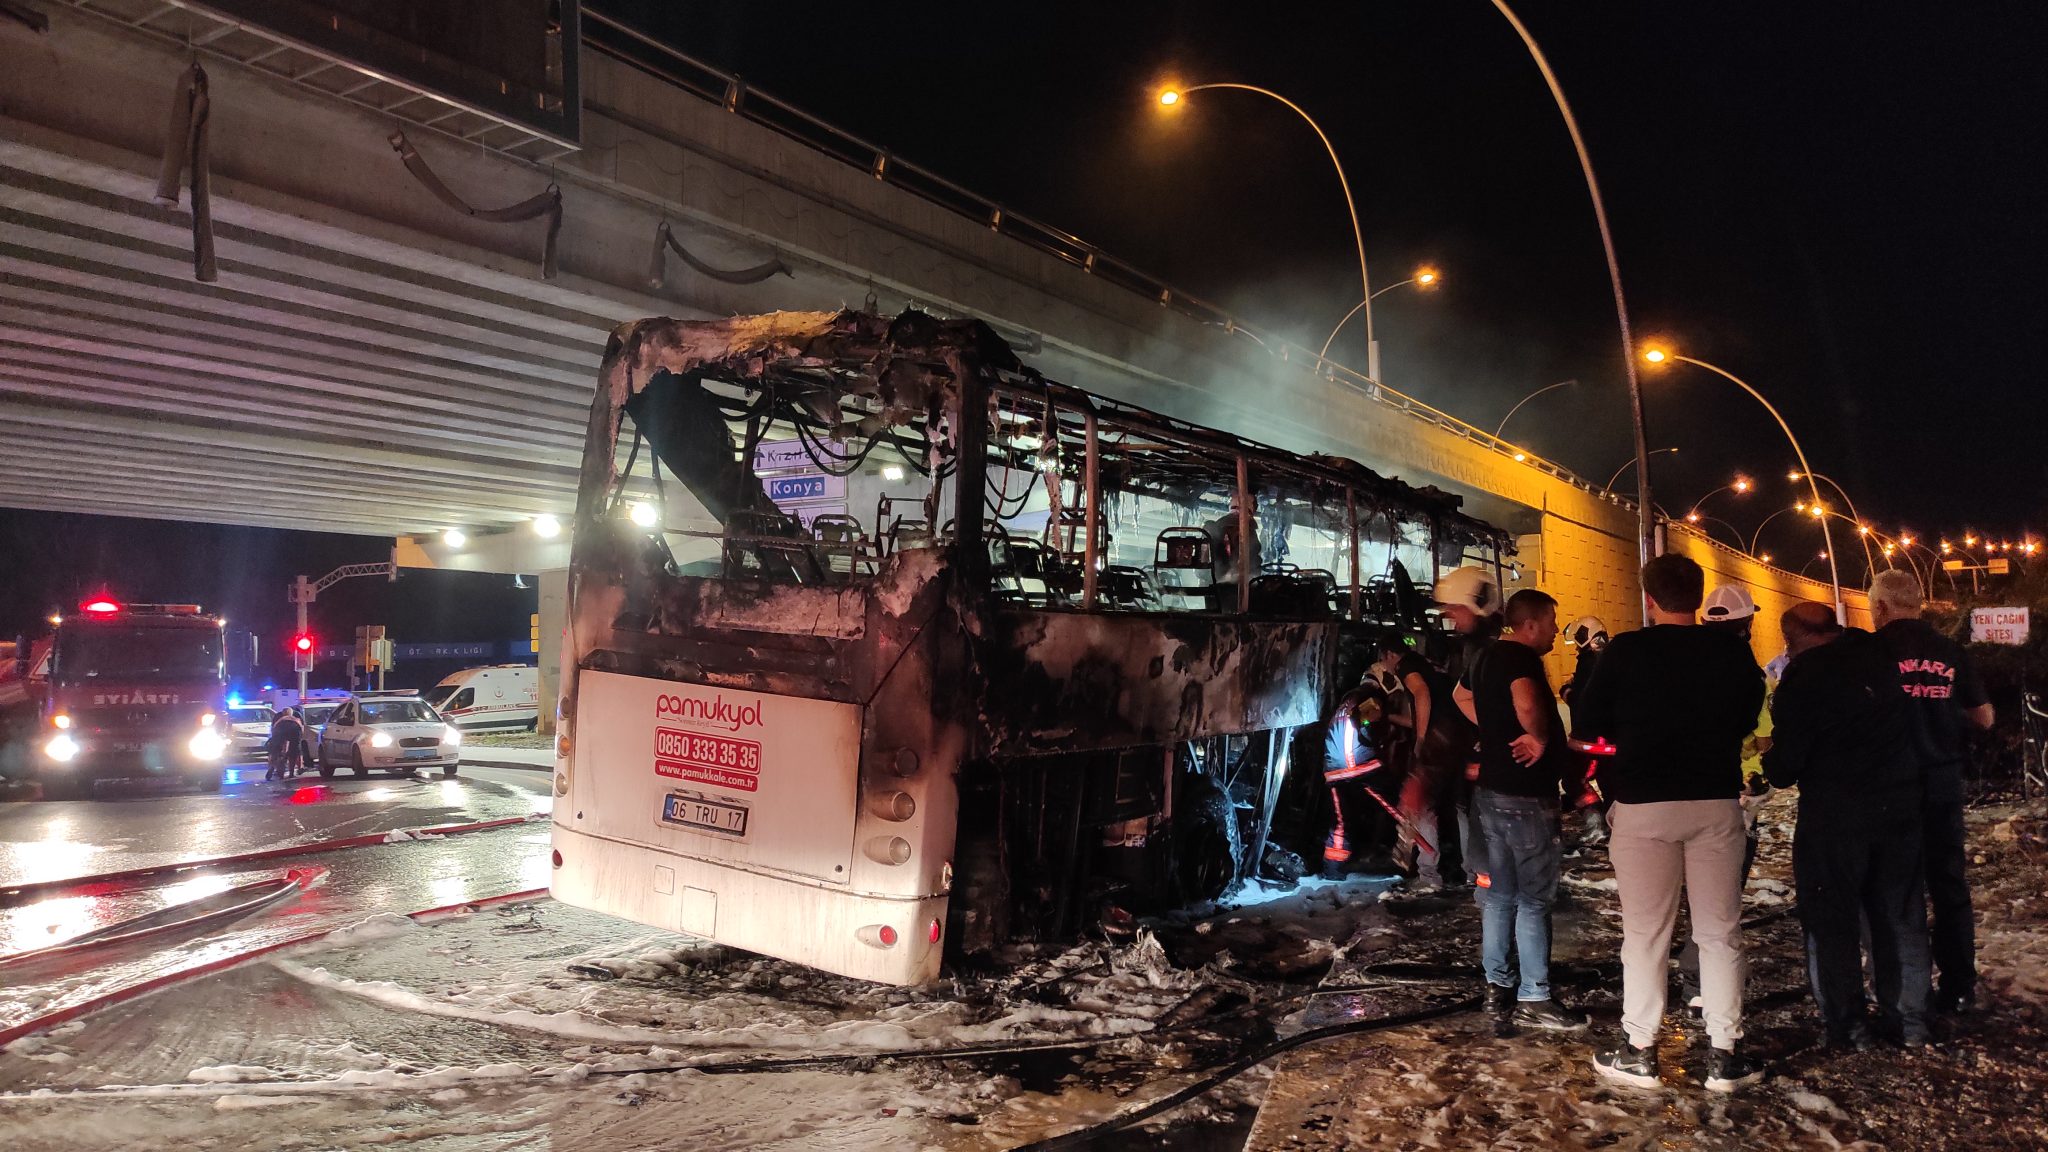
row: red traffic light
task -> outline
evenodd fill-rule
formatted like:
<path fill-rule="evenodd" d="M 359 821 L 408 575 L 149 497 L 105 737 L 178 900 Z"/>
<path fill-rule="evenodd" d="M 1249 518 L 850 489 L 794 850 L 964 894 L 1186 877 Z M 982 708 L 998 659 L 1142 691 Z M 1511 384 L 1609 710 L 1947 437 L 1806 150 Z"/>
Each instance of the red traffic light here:
<path fill-rule="evenodd" d="M 314 650 L 315 644 L 314 637 L 309 634 L 299 634 L 292 640 L 292 646 L 295 651 L 301 653 L 310 653 Z"/>

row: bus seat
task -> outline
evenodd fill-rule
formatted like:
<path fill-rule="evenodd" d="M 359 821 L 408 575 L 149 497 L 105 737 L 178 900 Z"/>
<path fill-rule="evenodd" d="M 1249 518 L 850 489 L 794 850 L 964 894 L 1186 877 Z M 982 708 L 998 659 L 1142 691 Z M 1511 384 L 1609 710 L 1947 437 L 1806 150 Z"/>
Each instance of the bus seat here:
<path fill-rule="evenodd" d="M 1098 582 L 1098 601 L 1107 607 L 1128 610 L 1158 610 L 1160 602 L 1145 571 L 1140 567 L 1121 565 L 1109 565 L 1103 572 Z"/>
<path fill-rule="evenodd" d="M 1213 571 L 1214 541 L 1205 529 L 1196 527 L 1171 527 L 1161 531 L 1155 541 L 1155 570 L 1164 569 L 1191 571 L 1201 571 L 1206 576 Z"/>

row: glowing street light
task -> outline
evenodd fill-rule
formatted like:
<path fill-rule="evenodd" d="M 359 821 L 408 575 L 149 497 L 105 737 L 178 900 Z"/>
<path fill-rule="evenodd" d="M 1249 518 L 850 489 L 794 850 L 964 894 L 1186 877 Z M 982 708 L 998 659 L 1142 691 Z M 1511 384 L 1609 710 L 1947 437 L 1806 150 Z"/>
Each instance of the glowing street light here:
<path fill-rule="evenodd" d="M 1651 345 L 1643 353 L 1643 359 L 1654 367 L 1674 362 L 1690 364 L 1718 375 L 1741 388 L 1766 409 L 1778 424 L 1790 443 L 1798 460 L 1799 471 L 1806 475 L 1815 511 L 1811 514 L 1822 523 L 1825 545 L 1830 554 L 1830 579 L 1838 622 L 1846 623 L 1846 612 L 1841 589 L 1838 564 L 1833 558 L 1832 536 L 1818 485 L 1811 475 L 1812 471 L 1799 442 L 1780 413 L 1763 395 L 1745 381 L 1718 366 L 1680 354 L 1665 346 Z"/>
<path fill-rule="evenodd" d="M 1319 353 L 1319 358 L 1327 358 L 1328 352 L 1336 337 L 1350 320 L 1362 310 L 1369 311 L 1369 302 L 1397 288 L 1411 285 L 1422 291 L 1428 290 L 1440 281 L 1441 276 L 1435 269 L 1423 265 L 1413 273 L 1410 278 L 1381 288 L 1347 312 L 1332 330 Z M 1369 335 L 1368 362 L 1368 376 L 1377 381 L 1377 344 L 1371 343 Z"/>
<path fill-rule="evenodd" d="M 1361 278 L 1361 306 L 1365 317 L 1368 358 L 1367 376 L 1377 384 L 1379 380 L 1376 343 L 1370 305 L 1373 295 L 1356 205 L 1345 173 L 1332 142 L 1312 117 L 1293 101 L 1271 90 L 1248 84 L 1219 82 L 1188 85 L 1167 85 L 1157 94 L 1160 107 L 1176 110 L 1184 106 L 1188 95 L 1202 90 L 1237 90 L 1261 95 L 1283 104 L 1307 123 L 1323 144 L 1336 170 L 1352 225 Z M 1432 283 L 1437 278 L 1431 269 Z"/>
<path fill-rule="evenodd" d="M 1732 482 L 1712 490 L 1697 500 L 1685 517 L 1689 522 L 1698 523 L 1700 519 L 1699 510 L 1708 500 L 1723 492 L 1732 491 L 1740 495 L 1747 494 L 1753 487 L 1752 482 L 1746 477 L 1738 475 Z"/>

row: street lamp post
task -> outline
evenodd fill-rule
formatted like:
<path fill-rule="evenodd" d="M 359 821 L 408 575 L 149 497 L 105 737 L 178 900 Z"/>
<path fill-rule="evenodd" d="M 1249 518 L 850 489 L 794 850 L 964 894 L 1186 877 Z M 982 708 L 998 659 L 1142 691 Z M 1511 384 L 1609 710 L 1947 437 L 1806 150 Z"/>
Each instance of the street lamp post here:
<path fill-rule="evenodd" d="M 1346 202 L 1353 231 L 1361 278 L 1361 307 L 1364 313 L 1368 351 L 1368 376 L 1376 385 L 1379 381 L 1376 346 L 1370 304 L 1373 298 L 1359 218 L 1348 180 L 1332 142 L 1312 117 L 1294 102 L 1269 89 L 1241 83 L 1218 82 L 1165 88 L 1159 95 L 1159 103 L 1165 107 L 1175 107 L 1183 103 L 1187 95 L 1199 91 L 1219 89 L 1246 91 L 1265 96 L 1283 104 L 1303 119 L 1323 143 L 1335 168 Z"/>
<path fill-rule="evenodd" d="M 1813 473 L 1812 479 L 1825 482 L 1841 497 L 1859 531 L 1866 557 L 1867 567 L 1874 567 L 1874 563 L 1869 547 L 1867 525 L 1845 489 L 1835 480 L 1823 474 Z M 1795 483 L 1807 477 L 1800 472 L 1794 471 L 1788 473 L 1788 479 Z"/>
<path fill-rule="evenodd" d="M 1539 396 L 1552 390 L 1578 384 L 1577 379 L 1568 379 L 1538 389 L 1524 397 L 1513 406 L 1497 427 L 1495 434 L 1496 441 L 1501 440 L 1506 424 L 1520 408 Z"/>
<path fill-rule="evenodd" d="M 1651 347 L 1644 352 L 1645 361 L 1654 365 L 1672 361 L 1685 363 L 1707 370 L 1735 384 L 1757 401 L 1767 410 L 1787 437 L 1799 462 L 1800 471 L 1806 474 L 1815 506 L 1824 509 L 1824 504 L 1801 445 L 1779 412 L 1761 393 L 1735 375 L 1715 365 L 1658 347 Z M 1830 527 L 1826 517 L 1819 516 L 1822 525 L 1838 622 L 1846 624 L 1846 613 Z"/>
<path fill-rule="evenodd" d="M 1792 512 L 1806 513 L 1807 505 L 1801 504 L 1779 509 L 1763 519 L 1752 534 L 1748 550 L 1751 555 L 1758 556 L 1757 548 L 1760 542 L 1761 534 L 1766 526 L 1779 516 Z"/>
<path fill-rule="evenodd" d="M 1730 532 L 1738 550 L 1743 549 L 1743 538 L 1739 530 L 1731 522 L 1718 517 L 1696 513 L 1691 513 L 1686 518 L 1687 522 L 1699 527 L 1703 535 L 1711 537 L 1711 533 L 1703 526 L 1707 524 L 1718 524 Z"/>
<path fill-rule="evenodd" d="M 1723 492 L 1734 491 L 1740 494 L 1746 494 L 1753 486 L 1750 480 L 1744 477 L 1739 477 L 1731 483 L 1714 489 L 1697 500 L 1686 515 L 1686 520 L 1696 522 L 1699 517 L 1699 509 L 1711 498 Z"/>
<path fill-rule="evenodd" d="M 1350 320 L 1362 310 L 1368 311 L 1368 328 L 1370 333 L 1369 305 L 1371 301 L 1397 288 L 1413 285 L 1419 289 L 1429 289 L 1441 280 L 1440 274 L 1427 266 L 1420 268 L 1408 279 L 1381 288 L 1352 308 L 1334 327 L 1318 355 L 1318 359 L 1327 359 L 1328 352 L 1336 337 Z M 1368 335 L 1368 375 L 1377 383 L 1377 343 Z"/>
<path fill-rule="evenodd" d="M 1655 552 L 1655 529 L 1643 404 L 1630 324 L 1616 251 L 1597 178 L 1583 137 L 1557 77 L 1535 39 L 1504 0 L 1493 0 L 1494 6 L 1516 31 L 1543 77 L 1570 135 L 1588 191 L 1602 243 L 1618 325 L 1632 421 L 1633 445 L 1637 460 L 1637 500 L 1639 559 L 1646 564 Z"/>
<path fill-rule="evenodd" d="M 1650 456 L 1666 453 L 1677 454 L 1680 448 L 1674 447 L 1665 447 L 1645 453 L 1637 458 L 1631 459 L 1618 468 L 1604 487 L 1611 490 L 1622 474 Z"/>

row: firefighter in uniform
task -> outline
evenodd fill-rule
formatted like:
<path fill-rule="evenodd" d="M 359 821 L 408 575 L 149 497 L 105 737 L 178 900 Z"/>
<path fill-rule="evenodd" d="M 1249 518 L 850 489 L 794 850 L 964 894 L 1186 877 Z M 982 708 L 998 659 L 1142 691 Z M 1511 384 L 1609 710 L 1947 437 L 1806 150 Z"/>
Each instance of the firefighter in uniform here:
<path fill-rule="evenodd" d="M 1333 812 L 1332 823 L 1325 842 L 1322 871 L 1326 879 L 1340 878 L 1356 855 L 1374 850 L 1383 821 L 1383 804 L 1368 793 L 1373 774 L 1386 774 L 1386 767 L 1374 748 L 1370 727 L 1384 715 L 1385 702 L 1376 684 L 1369 680 L 1345 695 L 1326 724 L 1324 778 L 1330 790 Z"/>

